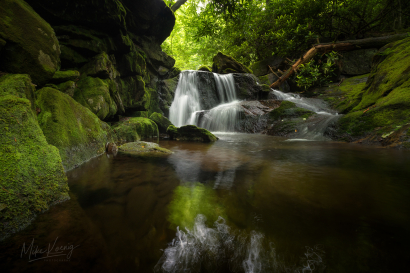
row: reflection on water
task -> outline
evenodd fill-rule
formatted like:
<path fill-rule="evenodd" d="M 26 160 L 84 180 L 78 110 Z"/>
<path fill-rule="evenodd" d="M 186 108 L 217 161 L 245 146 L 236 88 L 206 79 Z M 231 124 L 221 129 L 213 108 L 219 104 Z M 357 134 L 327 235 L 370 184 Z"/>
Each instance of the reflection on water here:
<path fill-rule="evenodd" d="M 294 264 L 286 265 L 281 259 L 280 255 L 277 254 L 273 243 L 264 240 L 265 236 L 260 232 L 253 230 L 248 234 L 244 232 L 231 231 L 224 218 L 220 217 L 214 222 L 214 228 L 207 227 L 205 223 L 207 219 L 204 215 L 199 214 L 196 218 L 192 229 L 181 230 L 177 227 L 176 236 L 167 248 L 155 267 L 154 271 L 171 273 L 186 272 L 241 272 L 250 273 L 273 272 L 312 272 L 316 270 L 321 271 L 325 268 L 322 257 L 324 253 L 320 246 L 311 247 L 307 247 L 299 266 Z"/>
<path fill-rule="evenodd" d="M 32 265 L 19 258 L 22 242 L 31 242 L 33 234 L 52 234 L 35 239 L 46 246 L 55 234 L 61 234 L 60 238 L 68 237 L 70 243 L 82 246 L 72 255 L 72 262 L 60 266 L 69 271 L 102 272 L 101 268 L 110 265 L 113 272 L 153 272 L 154 268 L 160 272 L 402 272 L 410 266 L 410 201 L 410 153 L 405 151 L 379 149 L 341 143 L 292 141 L 263 135 L 231 134 L 217 134 L 221 139 L 214 144 L 160 141 L 160 145 L 175 152 L 167 158 L 142 158 L 122 156 L 111 157 L 103 156 L 94 159 L 68 173 L 73 205 L 59 211 L 57 205 L 52 211 L 41 216 L 41 223 L 9 240 L 6 247 L 1 246 L 0 266 L 12 272 L 29 271 L 47 267 L 47 262 Z M 76 217 L 69 216 L 72 207 L 76 208 Z"/>

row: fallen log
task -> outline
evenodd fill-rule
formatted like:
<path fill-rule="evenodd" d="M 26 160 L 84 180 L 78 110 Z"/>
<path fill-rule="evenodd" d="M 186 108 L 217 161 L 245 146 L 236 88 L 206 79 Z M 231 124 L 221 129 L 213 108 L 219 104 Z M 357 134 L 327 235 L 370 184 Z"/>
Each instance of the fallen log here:
<path fill-rule="evenodd" d="M 357 49 L 380 48 L 390 43 L 409 37 L 409 33 L 403 33 L 389 36 L 370 38 L 363 39 L 357 40 L 350 40 L 339 42 L 334 43 L 330 43 L 316 44 L 297 61 L 276 81 L 270 85 L 270 88 L 274 88 L 279 86 L 291 76 L 299 67 L 299 66 L 308 62 L 318 53 L 325 53 L 333 51 L 349 51 Z"/>

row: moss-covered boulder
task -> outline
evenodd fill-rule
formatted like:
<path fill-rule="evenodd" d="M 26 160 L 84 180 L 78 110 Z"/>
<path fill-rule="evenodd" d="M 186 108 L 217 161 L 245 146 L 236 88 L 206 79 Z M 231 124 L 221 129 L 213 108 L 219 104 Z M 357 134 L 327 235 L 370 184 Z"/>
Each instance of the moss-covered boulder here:
<path fill-rule="evenodd" d="M 162 114 L 154 112 L 149 118 L 150 119 L 154 121 L 157 125 L 160 133 L 166 133 L 167 130 L 170 125 L 172 125 L 172 123 L 165 117 Z"/>
<path fill-rule="evenodd" d="M 88 108 L 102 120 L 109 118 L 113 116 L 117 113 L 117 106 L 115 102 L 111 97 L 110 92 L 110 79 L 103 80 L 99 78 L 89 77 L 85 77 L 77 82 L 77 87 L 74 93 L 73 98 L 78 102 L 84 106 Z"/>
<path fill-rule="evenodd" d="M 212 70 L 209 66 L 205 65 L 200 65 L 202 66 L 199 66 L 197 70 L 201 71 L 212 72 Z"/>
<path fill-rule="evenodd" d="M 40 112 L 37 118 L 40 126 L 49 143 L 57 147 L 60 153 L 65 170 L 69 170 L 82 163 L 104 152 L 106 143 L 115 141 L 115 135 L 109 125 L 103 122 L 94 114 L 91 111 L 74 100 L 69 96 L 57 90 L 47 87 L 37 91 L 36 105 Z"/>
<path fill-rule="evenodd" d="M 132 142 L 121 145 L 118 149 L 118 153 L 134 156 L 162 156 L 172 154 L 173 152 L 167 149 L 160 147 L 158 144 L 150 142 L 136 141 L 137 142 Z"/>
<path fill-rule="evenodd" d="M 54 75 L 50 82 L 54 84 L 58 84 L 63 83 L 69 81 L 74 81 L 79 79 L 80 77 L 80 72 L 73 70 L 69 70 L 67 71 L 57 71 Z"/>
<path fill-rule="evenodd" d="M 94 77 L 98 77 L 102 79 L 113 79 L 117 77 L 118 76 L 118 72 L 116 70 L 114 65 L 115 61 L 115 57 L 113 56 L 109 56 L 107 53 L 103 52 L 96 56 L 89 62 L 80 69 L 80 70 L 82 77 L 89 76 Z"/>
<path fill-rule="evenodd" d="M 3 47 L 0 62 L 0 70 L 14 73 L 29 74 L 35 84 L 41 85 L 45 84 L 59 68 L 60 62 L 60 50 L 59 43 L 51 26 L 44 20 L 23 0 L 2 0 L 0 7 L 0 36 L 6 43 Z"/>
<path fill-rule="evenodd" d="M 167 130 L 167 132 L 172 140 L 187 141 L 211 142 L 214 142 L 218 140 L 218 138 L 206 129 L 200 128 L 193 125 L 188 125 L 178 128 L 173 125 L 170 125 Z"/>
<path fill-rule="evenodd" d="M 68 81 L 60 84 L 56 85 L 56 89 L 57 89 L 62 92 L 70 96 L 71 97 L 75 96 L 74 95 L 75 90 L 77 86 L 75 82 L 73 81 Z"/>
<path fill-rule="evenodd" d="M 113 126 L 113 128 L 120 142 L 133 142 L 138 141 L 142 139 L 153 138 L 159 138 L 159 133 L 157 124 L 153 121 L 147 118 L 139 117 L 134 117 L 132 118 L 124 118 L 119 122 Z"/>
<path fill-rule="evenodd" d="M 407 128 L 410 122 L 410 37 L 387 45 L 381 49 L 373 59 L 372 71 L 364 87 L 359 89 L 352 89 L 347 96 L 351 96 L 354 102 L 354 106 L 346 115 L 341 118 L 337 128 L 337 139 L 352 141 L 357 140 L 373 143 L 381 143 L 385 145 L 389 145 L 410 146 L 410 136 Z"/>
<path fill-rule="evenodd" d="M 11 95 L 21 98 L 25 98 L 29 100 L 31 104 L 32 109 L 35 110 L 34 98 L 35 86 L 32 84 L 30 76 L 26 74 L 8 74 L 0 77 L 0 96 Z"/>
<path fill-rule="evenodd" d="M 67 181 L 58 149 L 48 143 L 38 123 L 30 101 L 22 96 L 23 92 L 20 97 L 8 94 L 0 96 L 0 139 L 1 143 L 0 156 L 0 240 L 28 225 L 37 214 L 46 210 L 53 204 L 69 199 Z"/>
<path fill-rule="evenodd" d="M 219 74 L 238 73 L 248 73 L 252 74 L 252 71 L 244 65 L 235 60 L 233 57 L 224 54 L 220 52 L 218 52 L 218 53 L 215 57 L 214 55 L 213 61 L 212 72 L 219 73 Z"/>

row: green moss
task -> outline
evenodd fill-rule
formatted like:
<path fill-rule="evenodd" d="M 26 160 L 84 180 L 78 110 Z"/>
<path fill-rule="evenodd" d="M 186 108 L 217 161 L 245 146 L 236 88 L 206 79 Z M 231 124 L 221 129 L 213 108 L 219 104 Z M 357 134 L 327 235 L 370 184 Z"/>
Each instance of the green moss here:
<path fill-rule="evenodd" d="M 136 141 L 137 142 L 132 142 L 121 145 L 118 149 L 118 152 L 129 155 L 136 156 L 160 156 L 172 154 L 173 152 L 167 149 L 160 147 L 158 144 L 150 142 Z"/>
<path fill-rule="evenodd" d="M 149 117 L 148 112 L 149 111 L 135 111 L 132 115 L 132 117 L 142 117 L 147 118 Z"/>
<path fill-rule="evenodd" d="M 72 97 L 74 96 L 75 89 L 76 87 L 76 83 L 73 81 L 67 81 L 69 82 L 64 82 L 56 86 L 55 89 L 57 89 L 62 92 Z"/>
<path fill-rule="evenodd" d="M 155 122 L 147 118 L 139 117 L 133 118 L 126 118 L 122 121 L 119 122 L 112 127 L 116 133 L 120 142 L 133 142 L 148 138 L 158 138 L 159 134 L 158 127 Z"/>
<path fill-rule="evenodd" d="M 54 75 L 51 82 L 57 84 L 69 81 L 73 81 L 77 80 L 80 76 L 80 72 L 73 70 L 69 70 L 67 71 L 57 71 Z"/>
<path fill-rule="evenodd" d="M 104 152 L 106 142 L 115 142 L 115 136 L 109 126 L 105 123 L 99 120 L 97 116 L 67 95 L 57 90 L 50 88 L 43 88 L 37 92 L 36 104 L 41 111 L 38 117 L 38 122 L 46 137 L 48 142 L 58 148 L 63 162 L 64 168 L 68 170 L 83 162 Z"/>
<path fill-rule="evenodd" d="M 94 58 L 80 69 L 81 75 L 83 77 L 89 76 L 103 78 L 101 79 L 106 79 L 108 78 L 113 79 L 117 77 L 118 76 L 118 72 L 117 72 L 113 63 L 110 57 L 107 53 L 103 52 L 94 57 Z"/>
<path fill-rule="evenodd" d="M 31 81 L 30 76 L 25 74 L 8 74 L 0 77 L 0 96 L 11 95 L 21 98 L 27 98 L 31 103 L 32 109 L 35 110 L 34 97 L 35 88 Z"/>
<path fill-rule="evenodd" d="M 402 126 L 410 122 L 410 38 L 390 44 L 381 49 L 380 53 L 386 52 L 388 49 L 388 54 L 378 54 L 375 58 L 371 74 L 363 90 L 355 98 L 360 101 L 349 113 L 341 118 L 339 122 L 339 133 L 342 135 L 346 133 L 355 138 L 371 135 L 382 136 L 395 130 L 398 126 Z"/>
<path fill-rule="evenodd" d="M 167 130 L 170 125 L 172 125 L 172 123 L 165 117 L 162 114 L 154 112 L 149 118 L 150 119 L 154 121 L 157 125 L 160 133 L 166 133 Z"/>
<path fill-rule="evenodd" d="M 89 77 L 85 77 L 77 82 L 77 87 L 74 93 L 73 98 L 78 102 L 84 106 L 88 108 L 102 120 L 111 117 L 116 114 L 117 110 L 117 106 L 110 96 L 110 79 L 104 80 L 99 78 Z"/>
<path fill-rule="evenodd" d="M 53 75 L 56 70 L 58 70 L 60 63 L 59 57 L 60 53 L 59 44 L 54 32 L 50 25 L 39 16 L 25 1 L 19 0 L 3 0 L 0 6 L 0 37 L 7 42 L 3 49 L 2 58 L 0 62 L 0 70 L 14 73 L 29 74 L 35 83 L 41 85 L 46 83 Z"/>
<path fill-rule="evenodd" d="M 205 65 L 200 65 L 202 66 L 199 66 L 197 70 L 201 71 L 212 72 L 212 70 L 209 66 Z"/>
<path fill-rule="evenodd" d="M 190 141 L 210 142 L 214 142 L 218 140 L 218 138 L 206 129 L 200 128 L 193 125 L 188 125 L 178 128 L 173 125 L 170 125 L 167 129 L 167 133 L 169 134 L 171 139 L 175 140 Z"/>
<path fill-rule="evenodd" d="M 141 76 L 135 76 L 131 77 L 123 78 L 118 78 L 115 80 L 116 84 L 116 88 L 121 98 L 122 104 L 125 109 L 135 109 L 139 111 L 145 111 L 149 110 L 151 103 L 151 90 L 145 87 L 145 82 Z"/>
<path fill-rule="evenodd" d="M 60 156 L 57 148 L 48 144 L 44 135 L 38 124 L 34 113 L 31 109 L 31 104 L 29 100 L 11 95 L 0 96 L 0 139 L 1 143 L 0 154 L 0 201 L 5 206 L 0 213 L 0 240 L 26 226 L 40 212 L 47 210 L 52 204 L 69 199 L 67 181 L 62 165 Z"/>

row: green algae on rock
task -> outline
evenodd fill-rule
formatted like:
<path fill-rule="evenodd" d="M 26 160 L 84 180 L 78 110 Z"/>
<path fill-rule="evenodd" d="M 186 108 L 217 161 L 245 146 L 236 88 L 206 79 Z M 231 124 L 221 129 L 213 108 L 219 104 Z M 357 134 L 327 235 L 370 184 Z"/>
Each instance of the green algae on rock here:
<path fill-rule="evenodd" d="M 3 0 L 0 6 L 0 38 L 7 42 L 1 51 L 3 51 L 0 62 L 0 70 L 14 73 L 29 74 L 35 84 L 44 85 L 53 75 L 58 69 L 60 65 L 60 50 L 59 43 L 51 26 L 44 20 L 23 0 Z"/>
<path fill-rule="evenodd" d="M 214 55 L 213 61 L 212 72 L 219 73 L 219 74 L 238 73 L 247 73 L 251 74 L 253 73 L 249 68 L 235 60 L 233 57 L 226 55 L 220 52 L 218 52 L 218 53 L 215 57 Z"/>
<path fill-rule="evenodd" d="M 105 143 L 115 141 L 116 137 L 109 125 L 101 121 L 97 116 L 67 95 L 57 90 L 47 87 L 37 91 L 36 107 L 40 110 L 38 117 L 38 121 L 49 143 L 55 146 L 59 149 L 63 165 L 66 171 L 90 159 L 105 152 Z"/>
<path fill-rule="evenodd" d="M 154 112 L 149 118 L 150 119 L 154 121 L 157 125 L 160 133 L 166 133 L 167 129 L 172 123 L 166 117 L 159 113 Z"/>
<path fill-rule="evenodd" d="M 137 141 L 135 142 L 130 142 L 122 145 L 118 148 L 118 152 L 123 154 L 135 156 L 160 156 L 172 154 L 173 152 L 167 149 L 160 147 L 158 144 L 150 142 Z"/>
<path fill-rule="evenodd" d="M 59 153 L 57 148 L 48 143 L 39 125 L 29 100 L 8 94 L 0 97 L 0 140 L 2 144 L 0 150 L 0 201 L 5 206 L 0 213 L 0 240 L 15 232 L 19 231 L 30 223 L 37 213 L 45 211 L 53 204 L 69 199 L 67 181 Z"/>
<path fill-rule="evenodd" d="M 205 65 L 200 65 L 202 66 L 199 66 L 197 70 L 201 71 L 212 72 L 212 70 L 209 66 Z"/>
<path fill-rule="evenodd" d="M 133 142 L 138 141 L 145 138 L 158 138 L 159 136 L 158 128 L 157 124 L 153 121 L 147 118 L 139 117 L 134 117 L 132 118 L 125 118 L 121 121 L 114 125 L 113 128 L 117 135 L 120 142 Z"/>
<path fill-rule="evenodd" d="M 175 125 L 170 125 L 167 130 L 167 132 L 172 140 L 189 141 L 210 142 L 214 142 L 218 140 L 218 138 L 206 129 L 200 128 L 193 125 L 189 125 L 183 126 L 179 128 L 174 126 Z"/>

